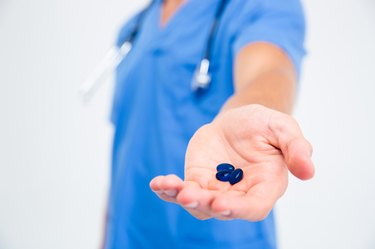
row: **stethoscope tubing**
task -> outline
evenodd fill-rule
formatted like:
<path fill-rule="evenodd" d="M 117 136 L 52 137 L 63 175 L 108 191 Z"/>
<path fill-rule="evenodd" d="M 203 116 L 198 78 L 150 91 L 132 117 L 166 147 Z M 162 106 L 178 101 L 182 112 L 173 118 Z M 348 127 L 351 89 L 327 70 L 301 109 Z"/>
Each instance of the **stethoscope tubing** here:
<path fill-rule="evenodd" d="M 113 71 L 126 57 L 132 50 L 136 39 L 142 27 L 144 19 L 149 10 L 156 1 L 152 0 L 139 14 L 133 28 L 123 43 L 119 47 L 115 46 L 108 51 L 101 62 L 91 73 L 84 83 L 81 85 L 79 93 L 85 101 L 89 101 L 101 84 L 106 75 Z M 195 70 L 191 86 L 192 86 L 192 91 L 196 91 L 200 89 L 207 89 L 211 82 L 210 70 L 211 58 L 211 52 L 214 40 L 223 14 L 226 6 L 229 0 L 221 0 L 215 13 L 214 19 L 210 28 L 209 36 L 202 57 Z"/>

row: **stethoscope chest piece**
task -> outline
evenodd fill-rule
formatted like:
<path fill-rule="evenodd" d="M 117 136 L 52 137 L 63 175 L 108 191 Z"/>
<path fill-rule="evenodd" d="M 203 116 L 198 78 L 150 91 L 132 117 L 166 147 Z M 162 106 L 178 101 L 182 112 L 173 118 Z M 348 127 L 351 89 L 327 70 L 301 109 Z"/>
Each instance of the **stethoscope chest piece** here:
<path fill-rule="evenodd" d="M 202 90 L 204 90 L 208 88 L 210 84 L 211 80 L 211 75 L 209 74 L 210 62 L 208 59 L 205 58 L 201 60 L 201 61 L 198 65 L 194 73 L 191 86 L 193 91 Z"/>

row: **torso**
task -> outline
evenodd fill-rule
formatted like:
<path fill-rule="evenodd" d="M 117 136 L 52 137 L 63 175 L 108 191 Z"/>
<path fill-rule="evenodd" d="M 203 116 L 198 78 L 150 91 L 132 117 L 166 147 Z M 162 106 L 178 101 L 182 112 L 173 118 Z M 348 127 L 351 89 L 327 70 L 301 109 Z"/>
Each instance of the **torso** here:
<path fill-rule="evenodd" d="M 191 137 L 200 126 L 212 121 L 229 96 L 233 94 L 233 35 L 230 30 L 230 21 L 239 9 L 232 8 L 221 25 L 216 38 L 217 42 L 212 49 L 212 82 L 210 88 L 201 95 L 191 91 L 191 80 L 197 64 L 201 58 L 215 11 L 220 0 L 188 0 L 173 7 L 164 6 L 159 0 L 146 16 L 133 50 L 119 66 L 117 72 L 117 82 L 113 113 L 115 132 L 111 189 L 108 242 L 110 249 L 125 248 L 177 248 L 181 249 L 212 248 L 218 249 L 271 248 L 273 236 L 272 217 L 260 223 L 250 223 L 238 220 L 227 222 L 222 222 L 217 220 L 199 221 L 178 206 L 160 201 L 149 189 L 149 181 L 156 175 L 173 173 L 183 178 L 184 156 L 187 145 Z M 267 235 L 267 240 L 262 236 Z M 160 21 L 164 26 L 160 27 Z"/>

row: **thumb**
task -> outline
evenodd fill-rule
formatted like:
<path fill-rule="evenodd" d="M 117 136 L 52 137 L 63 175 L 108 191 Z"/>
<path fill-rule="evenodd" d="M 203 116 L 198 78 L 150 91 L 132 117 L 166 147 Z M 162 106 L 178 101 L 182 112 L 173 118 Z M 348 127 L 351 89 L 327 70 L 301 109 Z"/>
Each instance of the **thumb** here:
<path fill-rule="evenodd" d="M 312 151 L 312 146 L 303 136 L 300 128 L 296 121 L 290 116 L 282 113 L 278 113 L 270 118 L 269 124 L 269 128 L 271 131 L 272 140 L 272 145 L 280 149 L 284 157 L 289 170 L 293 175 L 302 180 L 306 180 L 311 179 L 314 175 L 314 167 L 313 163 L 311 159 Z"/>

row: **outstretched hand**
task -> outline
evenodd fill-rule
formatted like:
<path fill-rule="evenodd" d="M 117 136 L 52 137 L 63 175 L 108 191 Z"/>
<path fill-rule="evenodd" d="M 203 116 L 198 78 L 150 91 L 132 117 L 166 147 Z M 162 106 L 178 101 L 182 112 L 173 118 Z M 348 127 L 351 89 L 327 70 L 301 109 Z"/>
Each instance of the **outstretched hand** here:
<path fill-rule="evenodd" d="M 304 138 L 296 121 L 288 115 L 259 105 L 248 105 L 221 113 L 213 122 L 202 127 L 195 133 L 189 143 L 185 159 L 185 175 L 183 180 L 175 175 L 157 176 L 150 183 L 150 187 L 162 200 L 179 204 L 194 216 L 199 219 L 215 218 L 224 220 L 233 219 L 242 219 L 252 221 L 257 221 L 266 218 L 278 199 L 282 196 L 288 185 L 288 170 L 297 177 L 303 180 L 311 179 L 314 174 L 314 167 L 311 159 L 312 149 L 310 143 Z M 244 174 L 242 181 L 232 186 L 227 182 L 221 182 L 216 179 L 216 166 L 221 163 L 229 163 L 243 170 Z"/>

